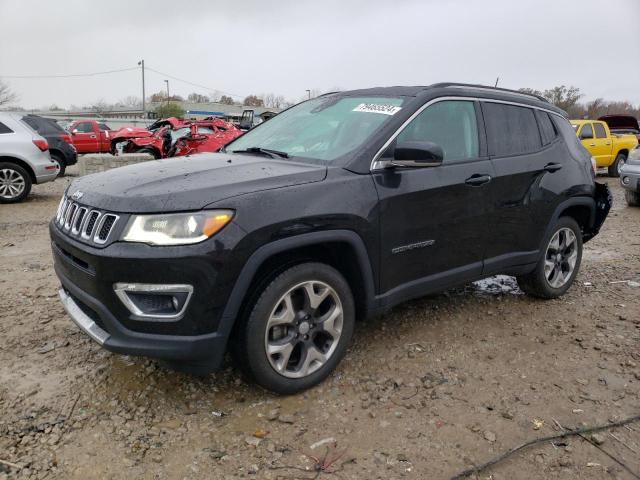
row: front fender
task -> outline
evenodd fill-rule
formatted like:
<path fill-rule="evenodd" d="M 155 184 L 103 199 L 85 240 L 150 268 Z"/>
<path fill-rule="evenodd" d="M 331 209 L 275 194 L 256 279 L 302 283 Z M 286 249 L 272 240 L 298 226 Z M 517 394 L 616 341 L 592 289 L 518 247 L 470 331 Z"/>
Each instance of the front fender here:
<path fill-rule="evenodd" d="M 236 281 L 222 315 L 218 331 L 227 338 L 230 334 L 248 289 L 255 275 L 262 264 L 269 258 L 277 254 L 301 247 L 330 242 L 346 242 L 354 249 L 364 282 L 364 287 L 367 309 L 373 307 L 374 295 L 374 286 L 373 271 L 365 245 L 361 237 L 352 230 L 328 230 L 324 231 L 306 233 L 274 241 L 260 247 L 251 255 L 243 267 Z"/>

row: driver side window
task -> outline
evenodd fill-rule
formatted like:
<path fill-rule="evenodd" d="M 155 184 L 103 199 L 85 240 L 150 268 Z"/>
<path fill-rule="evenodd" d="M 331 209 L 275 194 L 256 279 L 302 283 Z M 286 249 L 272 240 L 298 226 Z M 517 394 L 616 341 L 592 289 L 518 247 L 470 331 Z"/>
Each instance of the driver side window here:
<path fill-rule="evenodd" d="M 444 154 L 443 163 L 450 163 L 479 157 L 479 149 L 478 130 L 474 102 L 465 100 L 447 100 L 435 103 L 426 108 L 411 122 L 410 122 L 396 138 L 397 144 L 410 141 L 432 142 L 440 146 Z"/>

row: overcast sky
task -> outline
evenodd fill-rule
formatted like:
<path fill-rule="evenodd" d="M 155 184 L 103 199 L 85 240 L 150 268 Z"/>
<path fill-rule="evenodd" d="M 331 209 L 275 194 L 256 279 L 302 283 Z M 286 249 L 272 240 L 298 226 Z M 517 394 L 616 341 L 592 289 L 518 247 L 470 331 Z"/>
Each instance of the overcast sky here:
<path fill-rule="evenodd" d="M 22 107 L 33 108 L 54 104 L 61 106 L 90 104 L 101 98 L 111 103 L 130 95 L 141 96 L 140 70 L 80 78 L 54 79 L 21 79 L 5 77 L 11 75 L 56 75 L 88 73 L 135 67 L 142 57 L 149 68 L 205 86 L 201 89 L 170 79 L 171 92 L 185 96 L 192 91 L 207 94 L 214 90 L 241 96 L 271 92 L 296 100 L 304 96 L 306 89 L 352 88 L 393 85 L 424 85 L 441 81 L 493 84 L 499 75 L 501 86 L 511 88 L 529 87 L 543 89 L 562 84 L 579 86 L 587 101 L 596 97 L 640 103 L 640 0 L 481 0 L 321 0 L 311 1 L 297 0 L 183 1 L 147 0 L 70 1 L 0 0 L 0 76 L 19 96 Z M 164 88 L 164 75 L 147 70 L 147 95 Z"/>

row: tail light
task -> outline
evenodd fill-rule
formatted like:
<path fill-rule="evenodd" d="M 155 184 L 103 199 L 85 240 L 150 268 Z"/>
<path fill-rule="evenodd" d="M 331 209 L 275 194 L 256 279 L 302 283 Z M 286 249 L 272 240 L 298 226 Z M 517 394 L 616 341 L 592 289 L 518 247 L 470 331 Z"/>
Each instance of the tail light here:
<path fill-rule="evenodd" d="M 594 157 L 592 157 L 590 158 L 591 162 L 592 170 L 595 175 L 597 172 L 597 165 L 596 161 Z"/>
<path fill-rule="evenodd" d="M 37 146 L 42 152 L 47 151 L 49 147 L 47 141 L 43 139 L 33 139 L 33 144 Z"/>
<path fill-rule="evenodd" d="M 60 137 L 64 142 L 70 145 L 72 145 L 73 144 L 72 139 L 70 135 L 65 133 L 66 134 L 61 134 Z"/>

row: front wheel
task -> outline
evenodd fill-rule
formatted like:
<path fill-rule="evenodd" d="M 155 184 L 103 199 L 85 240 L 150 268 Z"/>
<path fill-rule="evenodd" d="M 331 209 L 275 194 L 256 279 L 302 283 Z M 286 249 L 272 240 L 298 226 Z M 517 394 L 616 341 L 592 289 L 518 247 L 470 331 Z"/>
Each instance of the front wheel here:
<path fill-rule="evenodd" d="M 625 198 L 628 205 L 629 206 L 640 206 L 640 193 L 636 191 L 625 189 Z"/>
<path fill-rule="evenodd" d="M 238 366 L 253 380 L 264 388 L 280 394 L 292 394 L 309 388 L 319 383 L 328 376 L 345 354 L 353 332 L 355 317 L 354 301 L 348 283 L 338 271 L 328 265 L 319 263 L 303 263 L 287 269 L 267 284 L 249 311 L 235 338 L 233 352 Z"/>
<path fill-rule="evenodd" d="M 622 169 L 626 162 L 626 157 L 623 153 L 619 153 L 616 157 L 614 162 L 608 168 L 608 175 L 612 177 L 619 177 L 621 169 Z"/>
<path fill-rule="evenodd" d="M 583 245 L 580 227 L 572 217 L 561 217 L 556 223 L 550 235 L 546 240 L 544 249 L 534 271 L 526 275 L 517 277 L 518 284 L 524 292 L 533 296 L 546 299 L 556 298 L 564 294 L 572 284 L 579 270 L 581 262 Z"/>

